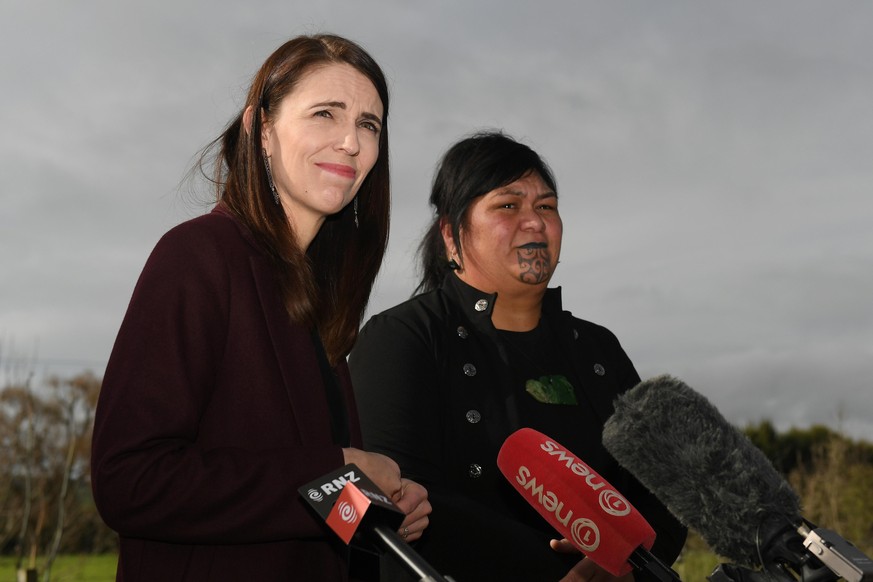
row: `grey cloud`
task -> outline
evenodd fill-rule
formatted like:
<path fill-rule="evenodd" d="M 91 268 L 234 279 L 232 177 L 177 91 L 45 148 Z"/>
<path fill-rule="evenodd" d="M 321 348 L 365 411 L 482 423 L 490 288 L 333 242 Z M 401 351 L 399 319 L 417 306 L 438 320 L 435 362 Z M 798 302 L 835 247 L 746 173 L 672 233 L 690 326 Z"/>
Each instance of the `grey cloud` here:
<path fill-rule="evenodd" d="M 158 237 L 173 224 L 204 211 L 181 183 L 197 151 L 217 135 L 236 110 L 253 70 L 280 42 L 298 33 L 328 30 L 357 39 L 375 55 L 392 81 L 391 145 L 394 209 L 390 248 L 369 311 L 376 312 L 407 298 L 415 285 L 414 249 L 429 217 L 426 199 L 437 158 L 452 141 L 478 127 L 502 127 L 542 152 L 557 172 L 565 230 L 564 251 L 555 283 L 563 286 L 567 308 L 614 330 L 644 376 L 668 372 L 684 378 L 739 423 L 769 417 L 782 426 L 824 422 L 873 440 L 873 411 L 866 395 L 873 372 L 873 204 L 869 203 L 873 176 L 873 60 L 873 7 L 863 3 L 828 5 L 810 1 L 701 3 L 693 2 L 450 2 L 424 6 L 389 0 L 350 5 L 343 2 L 263 2 L 256 6 L 223 2 L 49 2 L 7 2 L 0 15 L 0 75 L 6 89 L 0 97 L 0 265 L 0 348 L 30 353 L 34 344 L 45 362 L 74 361 L 99 369 L 106 359 L 139 270 Z"/>

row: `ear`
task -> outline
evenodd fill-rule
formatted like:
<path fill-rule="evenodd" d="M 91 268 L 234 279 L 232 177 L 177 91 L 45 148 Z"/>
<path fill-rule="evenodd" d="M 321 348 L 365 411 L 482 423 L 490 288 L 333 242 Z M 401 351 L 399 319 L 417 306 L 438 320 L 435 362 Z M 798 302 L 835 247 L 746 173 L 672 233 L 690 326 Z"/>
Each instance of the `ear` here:
<path fill-rule="evenodd" d="M 243 114 L 242 122 L 247 135 L 251 134 L 254 115 L 254 109 L 252 105 L 248 105 Z M 264 121 L 263 111 L 261 117 L 262 121 L 261 126 L 262 126 L 261 145 L 268 153 L 270 156 L 270 152 L 268 147 L 269 137 L 271 130 L 270 124 Z"/>
<path fill-rule="evenodd" d="M 242 122 L 247 135 L 251 133 L 254 112 L 253 107 L 250 105 L 246 107 L 243 116 Z"/>
<path fill-rule="evenodd" d="M 447 254 L 447 260 L 458 254 L 452 232 L 452 226 L 446 217 L 440 218 L 440 233 L 442 237 Z"/>

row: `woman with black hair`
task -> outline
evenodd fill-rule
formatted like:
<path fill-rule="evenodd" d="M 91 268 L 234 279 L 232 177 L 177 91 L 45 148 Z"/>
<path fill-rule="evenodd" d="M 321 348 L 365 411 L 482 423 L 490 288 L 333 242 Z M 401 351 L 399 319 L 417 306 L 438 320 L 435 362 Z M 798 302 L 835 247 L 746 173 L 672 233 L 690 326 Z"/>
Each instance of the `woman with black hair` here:
<path fill-rule="evenodd" d="M 430 199 L 435 217 L 419 249 L 423 276 L 413 299 L 373 317 L 363 329 L 349 359 L 367 447 L 395 458 L 405 474 L 427 486 L 433 509 L 430 526 L 416 547 L 425 558 L 457 580 L 612 580 L 610 575 L 576 554 L 553 550 L 548 545 L 555 532 L 515 491 L 497 469 L 497 453 L 504 440 L 518 428 L 530 427 L 545 433 L 573 451 L 628 497 L 658 532 L 654 553 L 671 564 L 683 546 L 686 531 L 647 490 L 621 469 L 601 444 L 602 425 L 613 412 L 613 398 L 641 380 L 615 336 L 604 327 L 577 318 L 562 308 L 560 288 L 547 288 L 560 258 L 563 226 L 558 207 L 558 190 L 551 170 L 535 151 L 500 132 L 482 132 L 460 141 L 446 152 L 436 172 Z M 555 550 L 566 550 L 566 544 L 554 542 Z"/>

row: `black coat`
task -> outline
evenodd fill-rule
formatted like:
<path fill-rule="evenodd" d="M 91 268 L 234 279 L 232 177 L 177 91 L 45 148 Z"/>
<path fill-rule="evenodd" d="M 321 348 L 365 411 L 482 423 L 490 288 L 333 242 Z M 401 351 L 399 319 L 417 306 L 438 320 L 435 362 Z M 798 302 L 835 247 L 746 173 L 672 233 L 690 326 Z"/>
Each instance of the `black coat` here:
<path fill-rule="evenodd" d="M 673 563 L 684 543 L 686 531 L 645 488 L 619 467 L 600 442 L 603 423 L 612 415 L 614 398 L 641 380 L 615 336 L 608 329 L 580 319 L 561 309 L 560 289 L 549 289 L 544 299 L 543 317 L 552 331 L 575 388 L 579 406 L 543 404 L 512 388 L 512 376 L 495 329 L 490 318 L 496 295 L 483 294 L 450 274 L 440 289 L 416 297 L 373 317 L 363 329 L 349 361 L 366 447 L 397 460 L 405 476 L 428 487 L 433 508 L 430 526 L 415 548 L 438 569 L 458 580 L 558 580 L 581 556 L 559 556 L 548 547 L 548 540 L 557 536 L 554 531 L 511 487 L 496 466 L 497 452 L 507 436 L 522 426 L 530 426 L 530 411 L 537 407 L 535 428 L 556 440 L 595 469 L 639 509 L 659 534 L 654 551 L 665 563 Z"/>

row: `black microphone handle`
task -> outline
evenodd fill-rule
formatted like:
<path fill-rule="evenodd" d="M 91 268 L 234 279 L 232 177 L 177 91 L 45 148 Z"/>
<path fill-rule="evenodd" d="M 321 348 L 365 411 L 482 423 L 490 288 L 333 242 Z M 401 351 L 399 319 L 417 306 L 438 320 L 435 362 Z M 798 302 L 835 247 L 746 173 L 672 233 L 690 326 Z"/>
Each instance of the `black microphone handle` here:
<path fill-rule="evenodd" d="M 437 571 L 420 555 L 407 544 L 395 530 L 385 525 L 376 525 L 372 530 L 379 544 L 399 559 L 406 568 L 420 578 L 420 582 L 451 582 L 451 578 L 443 576 Z"/>
<path fill-rule="evenodd" d="M 643 547 L 641 546 L 632 552 L 628 559 L 628 563 L 632 565 L 635 570 L 648 573 L 655 577 L 659 582 L 681 582 L 681 580 L 676 572 L 664 564 L 654 555 Z"/>

